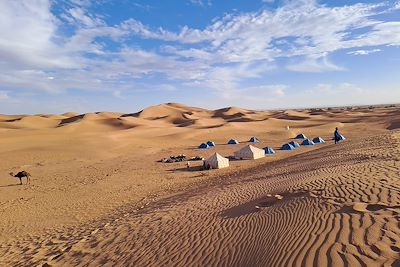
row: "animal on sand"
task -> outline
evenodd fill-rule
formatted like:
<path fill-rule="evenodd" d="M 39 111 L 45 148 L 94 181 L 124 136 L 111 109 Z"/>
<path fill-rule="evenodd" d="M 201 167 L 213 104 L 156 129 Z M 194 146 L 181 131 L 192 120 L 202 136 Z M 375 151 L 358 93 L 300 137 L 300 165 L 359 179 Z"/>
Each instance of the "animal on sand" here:
<path fill-rule="evenodd" d="M 10 175 L 14 177 L 19 178 L 20 182 L 21 186 L 22 184 L 22 178 L 25 177 L 26 177 L 27 181 L 27 185 L 28 184 L 30 183 L 30 179 L 31 175 L 27 172 L 25 171 L 22 171 L 18 172 L 15 176 L 13 172 L 10 172 Z"/>

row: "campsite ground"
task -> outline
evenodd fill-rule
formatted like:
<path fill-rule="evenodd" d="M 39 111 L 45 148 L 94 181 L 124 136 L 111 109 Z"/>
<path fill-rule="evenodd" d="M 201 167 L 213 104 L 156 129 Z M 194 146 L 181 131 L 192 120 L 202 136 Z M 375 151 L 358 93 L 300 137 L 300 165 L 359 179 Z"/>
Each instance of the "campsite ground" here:
<path fill-rule="evenodd" d="M 146 109 L 134 115 L 106 112 L 79 115 L 71 113 L 60 115 L 0 115 L 0 265 L 27 265 L 31 264 L 72 265 L 128 264 L 173 265 L 251 265 L 272 266 L 344 264 L 399 264 L 400 161 L 400 114 L 398 107 L 390 107 L 299 110 L 262 112 L 231 108 L 212 111 L 175 104 L 166 104 Z M 228 169 L 202 171 L 195 169 L 201 162 L 194 163 L 189 170 L 184 163 L 159 163 L 158 159 L 179 154 L 207 157 L 216 151 L 226 157 L 245 145 L 250 136 L 257 136 L 261 141 L 256 147 L 272 146 L 278 154 L 254 161 L 233 161 Z M 279 147 L 301 132 L 310 137 L 322 136 L 327 144 L 290 151 L 280 151 Z M 21 186 L 8 172 L 26 170 L 32 174 L 32 184 Z M 334 127 L 338 127 L 348 140 L 336 146 L 330 141 Z M 217 147 L 206 150 L 196 149 L 197 145 L 208 140 L 216 141 Z M 238 145 L 225 145 L 231 137 L 243 142 Z M 256 213 L 254 206 L 261 207 Z"/>

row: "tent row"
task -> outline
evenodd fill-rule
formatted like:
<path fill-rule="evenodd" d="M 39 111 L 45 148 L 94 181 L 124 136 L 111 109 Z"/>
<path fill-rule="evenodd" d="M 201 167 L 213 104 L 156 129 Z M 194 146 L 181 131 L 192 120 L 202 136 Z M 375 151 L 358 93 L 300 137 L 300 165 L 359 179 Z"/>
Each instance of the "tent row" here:
<path fill-rule="evenodd" d="M 248 142 L 256 143 L 260 142 L 258 138 L 253 136 L 253 137 L 250 138 Z M 239 144 L 239 141 L 235 139 L 230 139 L 227 144 Z"/>
<path fill-rule="evenodd" d="M 248 145 L 235 152 L 234 153 L 234 158 L 237 159 L 242 160 L 246 159 L 251 160 L 257 159 L 265 157 L 266 154 L 275 154 L 275 151 L 270 147 L 266 147 L 263 149 L 258 148 L 250 145 Z M 226 158 L 217 153 L 214 153 L 211 157 L 205 160 L 205 165 L 212 169 L 218 169 L 222 168 L 229 167 L 229 159 Z"/>
<path fill-rule="evenodd" d="M 198 146 L 198 148 L 203 149 L 208 149 L 208 148 L 216 146 L 214 145 L 216 144 L 212 141 L 208 141 L 205 143 L 203 143 Z"/>
<path fill-rule="evenodd" d="M 298 134 L 295 138 L 296 139 L 304 140 L 308 140 L 307 136 L 302 133 Z M 317 137 L 313 139 L 312 142 L 317 143 L 325 143 L 325 142 L 321 137 Z M 338 133 L 339 141 L 341 141 L 345 140 L 345 137 L 343 135 L 339 134 Z"/>
<path fill-rule="evenodd" d="M 296 136 L 296 139 L 302 139 L 301 145 L 306 146 L 312 146 L 316 144 L 322 144 L 326 142 L 320 137 L 316 137 L 312 140 L 308 139 L 304 134 L 300 134 Z M 295 141 L 292 141 L 283 145 L 282 145 L 281 149 L 284 150 L 293 150 L 300 147 L 300 145 L 299 143 Z"/>
<path fill-rule="evenodd" d="M 207 141 L 206 143 L 202 143 L 197 147 L 200 149 L 207 149 L 216 146 L 215 142 L 211 141 Z M 259 139 L 256 137 L 251 137 L 248 142 L 257 143 L 259 142 Z M 229 144 L 239 144 L 239 141 L 235 139 L 231 139 L 226 143 Z"/>

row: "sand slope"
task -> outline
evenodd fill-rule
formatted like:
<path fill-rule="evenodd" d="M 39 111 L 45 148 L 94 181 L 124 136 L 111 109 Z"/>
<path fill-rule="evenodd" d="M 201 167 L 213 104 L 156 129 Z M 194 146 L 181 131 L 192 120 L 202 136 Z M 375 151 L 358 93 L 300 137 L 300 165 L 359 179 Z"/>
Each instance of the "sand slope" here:
<path fill-rule="evenodd" d="M 106 217 L 77 232 L 74 230 L 48 237 L 25 252 L 27 262 L 34 262 L 43 257 L 51 264 L 61 265 L 96 266 L 106 263 L 110 265 L 202 266 L 292 266 L 315 265 L 320 266 L 395 265 L 400 264 L 400 231 L 398 223 L 400 218 L 400 182 L 398 178 L 400 167 L 400 132 L 371 138 L 336 146 L 332 145 L 279 162 L 261 165 L 250 170 L 223 177 L 217 184 L 162 199 L 142 209 L 129 209 L 114 217 Z M 4 250 L 10 263 L 20 257 L 15 244 Z M 363 146 L 364 141 L 370 143 L 370 147 Z M 387 143 L 394 144 L 389 149 Z M 257 204 L 261 210 L 254 209 Z M 28 243 L 35 242 L 33 237 Z M 344 151 L 355 151 L 349 154 Z"/>
<path fill-rule="evenodd" d="M 21 266 L 47 264 L 58 266 L 134 265 L 139 266 L 377 266 L 396 266 L 400 264 L 400 179 L 400 133 L 396 128 L 400 115 L 396 108 L 279 111 L 263 112 L 229 108 L 212 111 L 172 103 L 149 108 L 140 113 L 125 114 L 105 112 L 84 114 L 0 116 L 0 266 Z M 254 135 L 262 141 L 256 147 L 271 146 L 278 150 L 276 155 L 255 161 L 232 161 L 229 169 L 215 171 L 196 171 L 196 162 L 191 170 L 187 170 L 184 163 L 162 164 L 157 162 L 160 158 L 181 153 L 206 157 L 217 151 L 226 157 L 246 145 L 249 137 Z M 329 142 L 325 145 L 304 148 L 291 152 L 279 151 L 279 146 L 301 131 L 310 137 L 321 136 Z M 16 180 L 7 173 L 23 169 L 32 172 L 32 185 L 18 186 Z M 334 127 L 339 127 L 348 140 L 335 146 L 330 139 Z M 196 145 L 209 139 L 217 142 L 217 147 L 209 150 L 199 150 Z M 243 144 L 231 146 L 225 143 L 231 137 L 239 139 Z"/>

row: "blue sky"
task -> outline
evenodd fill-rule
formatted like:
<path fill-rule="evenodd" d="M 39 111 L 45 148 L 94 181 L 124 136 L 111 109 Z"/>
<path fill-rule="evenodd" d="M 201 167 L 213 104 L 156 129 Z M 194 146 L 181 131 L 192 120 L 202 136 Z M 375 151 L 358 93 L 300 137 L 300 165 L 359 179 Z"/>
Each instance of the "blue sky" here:
<path fill-rule="evenodd" d="M 112 0 L 19 0 L 0 2 L 1 17 L 0 23 L 0 113 L 49 113 L 105 111 L 133 112 L 147 106 L 167 102 L 177 102 L 208 108 L 231 106 L 260 109 L 390 103 L 400 102 L 400 5 L 400 1 L 362 1 L 265 0 L 229 1 L 205 0 L 158 1 Z"/>

